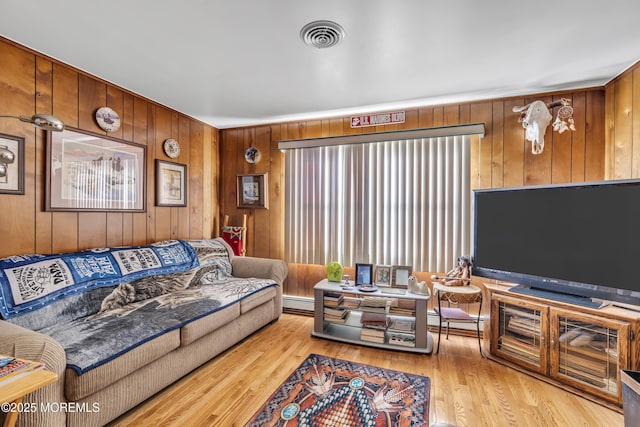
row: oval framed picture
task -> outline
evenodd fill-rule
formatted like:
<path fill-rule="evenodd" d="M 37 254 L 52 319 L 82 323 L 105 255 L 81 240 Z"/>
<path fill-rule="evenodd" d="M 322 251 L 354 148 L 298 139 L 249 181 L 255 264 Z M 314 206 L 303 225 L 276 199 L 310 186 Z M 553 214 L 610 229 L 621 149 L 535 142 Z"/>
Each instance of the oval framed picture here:
<path fill-rule="evenodd" d="M 97 110 L 95 115 L 97 123 L 101 128 L 107 132 L 113 132 L 118 130 L 120 126 L 120 119 L 118 114 L 112 109 L 108 107 L 102 107 Z"/>

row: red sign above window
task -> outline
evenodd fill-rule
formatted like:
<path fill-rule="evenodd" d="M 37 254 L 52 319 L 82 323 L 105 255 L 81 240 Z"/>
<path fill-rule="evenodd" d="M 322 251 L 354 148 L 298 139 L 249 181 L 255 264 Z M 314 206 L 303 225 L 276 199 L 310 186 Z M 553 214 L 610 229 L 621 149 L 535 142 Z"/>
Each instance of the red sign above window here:
<path fill-rule="evenodd" d="M 405 111 L 396 111 L 394 112 L 389 112 L 366 115 L 352 116 L 350 120 L 351 124 L 351 128 L 356 128 L 372 126 L 383 125 L 396 124 L 405 122 Z"/>

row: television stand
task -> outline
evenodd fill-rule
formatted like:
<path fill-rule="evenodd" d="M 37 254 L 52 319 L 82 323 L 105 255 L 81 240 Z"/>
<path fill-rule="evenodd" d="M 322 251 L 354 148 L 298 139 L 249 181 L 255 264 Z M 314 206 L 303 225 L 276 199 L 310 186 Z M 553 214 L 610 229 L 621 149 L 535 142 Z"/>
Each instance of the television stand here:
<path fill-rule="evenodd" d="M 484 283 L 486 296 L 489 301 L 489 326 L 485 321 L 483 350 L 489 359 L 500 362 L 616 410 L 622 411 L 622 386 L 619 374 L 620 370 L 640 370 L 640 312 L 617 307 L 612 304 L 597 309 L 560 301 L 558 294 L 545 297 L 530 294 L 530 289 L 512 288 L 516 284 L 494 283 Z"/>
<path fill-rule="evenodd" d="M 608 304 L 598 301 L 594 301 L 591 299 L 586 297 L 562 293 L 546 290 L 519 285 L 511 288 L 508 290 L 511 292 L 537 297 L 548 299 L 554 301 L 597 309 L 602 308 Z"/>

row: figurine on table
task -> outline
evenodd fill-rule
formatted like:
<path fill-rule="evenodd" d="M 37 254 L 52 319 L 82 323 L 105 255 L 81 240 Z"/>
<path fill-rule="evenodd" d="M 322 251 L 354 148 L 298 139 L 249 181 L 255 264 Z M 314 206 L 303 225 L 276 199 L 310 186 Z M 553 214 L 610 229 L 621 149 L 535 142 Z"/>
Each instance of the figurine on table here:
<path fill-rule="evenodd" d="M 447 276 L 441 276 L 433 275 L 430 279 L 439 281 L 442 285 L 449 286 L 465 286 L 470 284 L 471 272 L 472 267 L 469 258 L 464 256 L 461 256 L 457 258 L 456 266 L 445 275 Z"/>

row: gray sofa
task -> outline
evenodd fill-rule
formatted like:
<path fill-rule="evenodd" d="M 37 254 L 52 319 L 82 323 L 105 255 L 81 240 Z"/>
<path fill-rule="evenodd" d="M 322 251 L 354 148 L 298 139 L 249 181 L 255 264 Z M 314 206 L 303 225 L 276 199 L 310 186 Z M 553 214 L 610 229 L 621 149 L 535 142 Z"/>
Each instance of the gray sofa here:
<path fill-rule="evenodd" d="M 133 281 L 101 286 L 63 298 L 45 307 L 0 321 L 0 353 L 43 362 L 47 369 L 58 374 L 58 381 L 27 396 L 24 402 L 55 403 L 72 402 L 70 409 L 54 412 L 39 411 L 21 414 L 18 419 L 18 426 L 101 426 L 116 418 L 259 329 L 278 319 L 282 311 L 282 285 L 288 272 L 284 261 L 249 257 L 236 257 L 222 239 L 188 241 L 197 251 L 200 262 L 196 268 L 160 275 L 150 275 Z M 202 247 L 216 246 L 214 261 Z M 220 257 L 220 247 L 229 257 Z"/>

